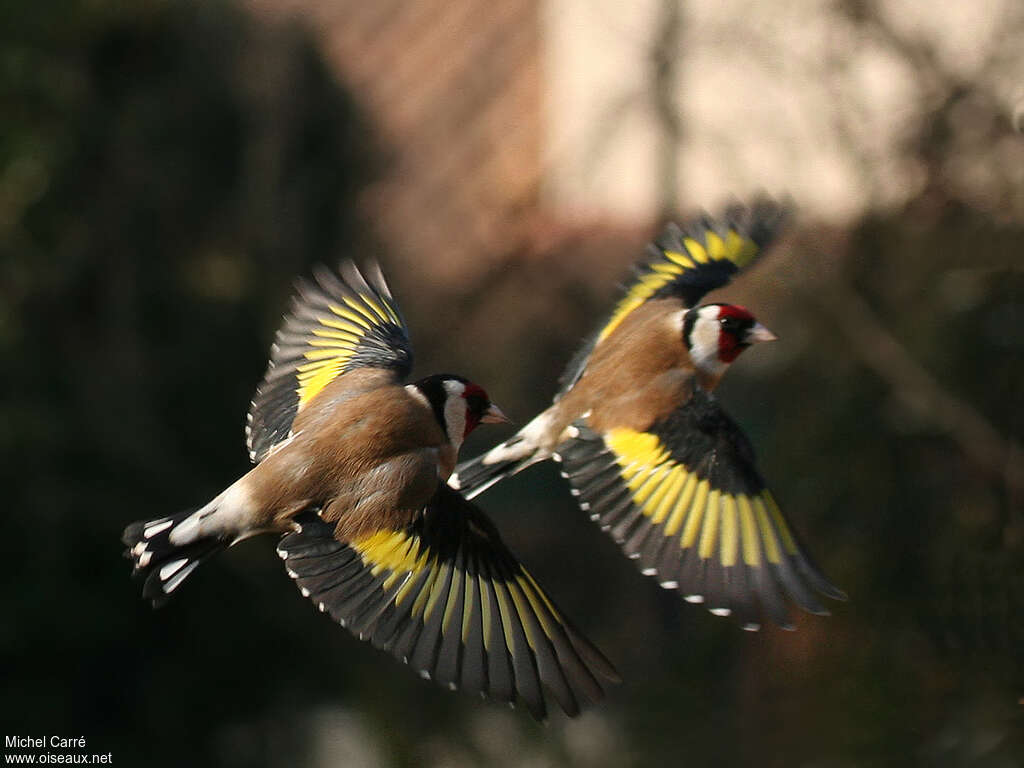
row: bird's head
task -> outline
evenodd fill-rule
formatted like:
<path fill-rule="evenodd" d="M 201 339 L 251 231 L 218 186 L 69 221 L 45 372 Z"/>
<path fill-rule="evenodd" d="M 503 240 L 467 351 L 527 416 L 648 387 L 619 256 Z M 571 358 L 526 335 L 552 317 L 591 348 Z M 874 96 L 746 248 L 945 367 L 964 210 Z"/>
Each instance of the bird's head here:
<path fill-rule="evenodd" d="M 481 387 L 460 376 L 452 374 L 439 374 L 422 379 L 413 385 L 424 395 L 453 446 L 458 449 L 467 435 L 481 423 L 506 423 L 510 421 L 499 408 L 491 402 L 485 390 Z"/>
<path fill-rule="evenodd" d="M 683 317 L 683 340 L 697 368 L 711 375 L 721 375 L 743 350 L 758 342 L 776 340 L 777 336 L 756 320 L 746 308 L 737 305 L 723 304 L 708 304 L 688 310 Z"/>

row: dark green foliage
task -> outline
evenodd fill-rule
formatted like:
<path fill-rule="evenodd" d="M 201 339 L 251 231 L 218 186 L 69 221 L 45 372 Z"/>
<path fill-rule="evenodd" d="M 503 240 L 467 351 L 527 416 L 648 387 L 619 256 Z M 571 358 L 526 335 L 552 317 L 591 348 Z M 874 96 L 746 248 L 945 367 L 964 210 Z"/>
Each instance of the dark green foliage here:
<path fill-rule="evenodd" d="M 760 471 L 823 568 L 851 597 L 828 618 L 801 616 L 796 633 L 743 633 L 641 577 L 612 541 L 578 511 L 553 466 L 533 467 L 479 499 L 511 549 L 617 666 L 625 680 L 588 721 L 534 728 L 527 717 L 446 693 L 334 626 L 295 593 L 268 539 L 247 542 L 205 564 L 166 608 L 153 613 L 120 554 L 124 525 L 201 504 L 247 468 L 243 420 L 295 276 L 344 255 L 380 253 L 354 201 L 385 161 L 366 119 L 303 33 L 289 27 L 269 29 L 222 3 L 57 3 L 7 3 L 0 12 L 0 473 L 5 492 L 0 583 L 1 720 L 5 734 L 80 735 L 119 765 L 301 765 L 313 753 L 316 728 L 335 707 L 355 712 L 382 760 L 411 767 L 453 754 L 480 765 L 516 754 L 571 765 L 581 753 L 571 738 L 605 746 L 593 762 L 604 765 L 1007 765 L 1024 752 L 1024 520 L 1021 488 L 1011 480 L 1007 457 L 972 439 L 927 391 L 876 371 L 840 307 L 851 289 L 914 363 L 1006 440 L 1024 443 L 1021 225 L 977 210 L 933 178 L 920 205 L 856 222 L 846 248 L 796 246 L 805 265 L 844 256 L 841 269 L 779 304 L 777 348 L 746 353 L 718 395 L 756 448 Z M 520 423 L 544 406 L 580 337 L 607 313 L 614 290 L 596 297 L 552 261 L 527 263 L 432 313 L 433 288 L 418 275 L 388 275 L 413 331 L 422 373 L 459 369 L 482 385 Z M 460 312 L 500 319 L 501 334 L 472 349 L 443 345 L 473 327 L 437 323 Z M 467 457 L 508 434 L 480 429 L 465 450 Z M 553 295 L 565 298 L 541 314 L 530 302 Z M 928 157 L 927 114 L 914 153 Z"/>

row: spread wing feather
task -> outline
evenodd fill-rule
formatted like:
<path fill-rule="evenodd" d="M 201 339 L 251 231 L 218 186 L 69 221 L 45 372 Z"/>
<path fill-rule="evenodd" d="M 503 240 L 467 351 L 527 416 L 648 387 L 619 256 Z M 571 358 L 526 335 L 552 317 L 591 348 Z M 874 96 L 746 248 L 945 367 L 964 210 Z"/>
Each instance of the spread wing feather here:
<path fill-rule="evenodd" d="M 580 504 L 638 565 L 645 574 L 656 576 L 663 587 L 678 589 L 688 601 L 704 603 L 714 614 L 735 616 L 746 629 L 758 629 L 762 612 L 780 626 L 790 627 L 785 606 L 785 595 L 811 613 L 827 613 L 814 593 L 845 600 L 845 595 L 826 580 L 806 554 L 756 469 L 753 451 L 747 438 L 710 395 L 698 388 L 686 404 L 645 432 L 618 428 L 599 435 L 579 421 L 572 428 L 573 437 L 559 448 L 557 456 Z"/>
<path fill-rule="evenodd" d="M 443 484 L 433 499 L 407 528 L 382 530 L 346 543 L 335 539 L 335 528 L 310 511 L 296 518 L 298 530 L 283 537 L 277 550 L 302 593 L 349 630 L 408 663 L 422 675 L 450 688 L 462 688 L 508 704 L 522 701 L 536 719 L 546 717 L 545 688 L 569 715 L 576 715 L 584 704 L 601 698 L 605 682 L 618 680 L 614 668 L 594 646 L 576 630 L 502 542 L 496 530 L 480 510 Z"/>
<path fill-rule="evenodd" d="M 408 330 L 397 305 L 378 267 L 371 264 L 368 281 L 350 261 L 340 266 L 341 277 L 322 267 L 315 271 L 315 282 L 301 280 L 290 311 L 276 337 L 267 371 L 254 397 L 247 421 L 246 436 L 251 459 L 258 463 L 276 445 L 287 437 L 296 414 L 333 380 L 356 368 L 369 367 L 393 370 L 396 380 L 404 378 L 412 368 L 412 353 Z"/>
<path fill-rule="evenodd" d="M 686 308 L 696 306 L 706 294 L 727 284 L 737 272 L 747 266 L 769 246 L 779 233 L 788 217 L 787 207 L 764 197 L 748 207 L 737 205 L 729 206 L 718 221 L 704 214 L 685 223 L 682 227 L 670 222 L 655 240 L 647 246 L 647 259 L 635 267 L 635 275 L 608 319 L 584 344 L 571 360 L 560 380 L 562 394 L 569 390 L 583 373 L 591 351 L 617 328 L 628 314 L 652 298 L 678 297 Z"/>

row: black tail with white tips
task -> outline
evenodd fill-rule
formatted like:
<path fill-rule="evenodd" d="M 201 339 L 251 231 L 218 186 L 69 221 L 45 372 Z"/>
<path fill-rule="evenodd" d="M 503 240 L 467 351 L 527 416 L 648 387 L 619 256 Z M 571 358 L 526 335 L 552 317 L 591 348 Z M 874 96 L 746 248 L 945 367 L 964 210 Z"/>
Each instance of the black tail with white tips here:
<path fill-rule="evenodd" d="M 516 447 L 524 441 L 522 435 L 516 435 L 488 452 L 460 464 L 447 482 L 449 486 L 460 491 L 466 499 L 473 499 L 495 484 L 535 463 L 538 459 L 528 450 L 518 451 Z M 500 458 L 506 454 L 509 458 Z"/>
<path fill-rule="evenodd" d="M 122 536 L 122 541 L 126 546 L 125 557 L 134 562 L 133 576 L 144 578 L 143 596 L 152 601 L 153 607 L 159 607 L 167 601 L 189 575 L 203 562 L 229 545 L 231 540 L 216 536 L 201 538 L 184 545 L 176 545 L 171 540 L 171 534 L 176 528 L 192 515 L 192 510 L 175 515 L 146 521 L 138 521 L 127 526 Z"/>

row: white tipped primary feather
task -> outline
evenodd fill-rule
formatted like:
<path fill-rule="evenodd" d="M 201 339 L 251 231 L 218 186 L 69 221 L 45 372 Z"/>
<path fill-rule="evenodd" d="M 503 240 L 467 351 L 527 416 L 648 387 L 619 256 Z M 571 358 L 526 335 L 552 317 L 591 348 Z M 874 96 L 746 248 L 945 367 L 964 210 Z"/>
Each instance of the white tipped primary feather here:
<path fill-rule="evenodd" d="M 131 549 L 131 554 L 136 557 L 140 556 L 146 551 L 147 547 L 147 543 L 144 541 L 140 541 Z"/>
<path fill-rule="evenodd" d="M 311 595 L 310 590 L 304 587 L 300 587 L 300 592 L 302 596 L 307 598 Z"/>
<path fill-rule="evenodd" d="M 704 602 L 704 596 L 697 594 L 684 595 L 684 600 L 689 603 L 694 604 L 700 604 Z"/>
<path fill-rule="evenodd" d="M 674 580 L 666 580 L 659 583 L 662 588 L 669 589 L 674 589 L 678 587 L 678 582 Z"/>
<path fill-rule="evenodd" d="M 161 567 L 159 573 L 159 577 L 162 581 L 166 581 L 185 565 L 189 562 L 187 558 L 182 558 L 169 562 Z"/>
<path fill-rule="evenodd" d="M 760 624 L 756 623 L 746 623 L 742 625 L 742 630 L 750 632 L 757 632 L 760 628 Z"/>
<path fill-rule="evenodd" d="M 163 590 L 165 594 L 169 594 L 173 592 L 195 568 L 199 565 L 199 560 L 191 562 L 171 579 L 163 585 Z"/>
<path fill-rule="evenodd" d="M 656 575 L 657 571 L 655 568 L 644 568 L 640 570 L 643 576 L 651 576 Z"/>
<path fill-rule="evenodd" d="M 713 608 L 708 610 L 713 614 L 722 617 L 726 617 L 731 615 L 731 609 L 727 608 Z"/>
<path fill-rule="evenodd" d="M 166 520 L 158 523 L 150 523 L 146 525 L 143 535 L 145 539 L 149 539 L 170 527 L 174 524 L 172 520 Z"/>
<path fill-rule="evenodd" d="M 138 563 L 137 567 L 141 569 L 146 567 L 151 559 L 152 553 L 145 551 L 140 555 L 138 557 Z"/>
<path fill-rule="evenodd" d="M 481 494 L 500 481 L 504 477 L 501 475 L 497 475 L 486 482 L 477 486 L 464 494 L 467 500 L 471 500 Z"/>

